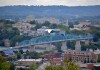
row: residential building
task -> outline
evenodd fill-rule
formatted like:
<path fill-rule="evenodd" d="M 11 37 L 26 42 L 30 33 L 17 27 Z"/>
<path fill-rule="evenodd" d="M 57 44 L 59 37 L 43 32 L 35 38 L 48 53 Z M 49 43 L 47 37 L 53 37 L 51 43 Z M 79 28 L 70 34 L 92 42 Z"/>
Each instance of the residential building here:
<path fill-rule="evenodd" d="M 87 63 L 92 62 L 96 62 L 97 60 L 97 55 L 92 52 L 82 51 L 69 50 L 62 54 L 63 58 L 66 59 L 76 62 L 80 62 L 85 63 L 83 62 Z"/>
<path fill-rule="evenodd" d="M 60 24 L 61 22 L 60 23 L 59 19 L 51 17 L 50 18 L 46 17 L 40 18 L 36 18 L 32 16 L 27 16 L 26 19 L 27 23 L 28 22 L 35 20 L 39 23 L 42 24 L 46 21 L 50 22 L 52 24 Z"/>
<path fill-rule="evenodd" d="M 70 30 L 89 30 L 91 28 L 89 27 L 91 23 L 89 22 L 81 22 L 77 25 L 74 25 L 74 28 L 70 28 Z"/>
<path fill-rule="evenodd" d="M 29 23 L 18 22 L 14 24 L 11 26 L 18 28 L 19 32 L 20 30 L 20 35 L 24 35 L 24 34 L 28 35 L 31 31 L 31 29 L 35 27 L 37 25 L 32 25 Z"/>

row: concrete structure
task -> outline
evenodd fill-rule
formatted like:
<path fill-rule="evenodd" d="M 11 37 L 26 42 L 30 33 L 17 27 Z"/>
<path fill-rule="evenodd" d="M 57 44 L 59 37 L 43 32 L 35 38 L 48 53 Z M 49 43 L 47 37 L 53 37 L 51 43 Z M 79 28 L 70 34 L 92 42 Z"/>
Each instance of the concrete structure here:
<path fill-rule="evenodd" d="M 9 47 L 0 46 L 0 51 L 4 51 L 9 49 Z"/>
<path fill-rule="evenodd" d="M 25 53 L 28 49 L 29 52 L 34 52 L 32 51 L 39 52 L 51 51 L 55 51 L 56 49 L 56 47 L 54 45 L 50 44 L 43 44 L 39 45 L 32 45 L 28 47 L 25 47 L 21 48 Z M 11 50 L 19 51 L 19 47 L 17 47 Z"/>
<path fill-rule="evenodd" d="M 80 40 L 77 40 L 75 46 L 75 50 L 77 51 L 81 51 L 81 47 Z"/>
<path fill-rule="evenodd" d="M 35 45 L 34 47 L 34 51 L 39 52 L 52 51 L 50 50 L 54 51 L 56 48 L 54 45 L 50 44 L 44 44 L 42 45 Z"/>
<path fill-rule="evenodd" d="M 64 42 L 62 42 L 61 50 L 65 52 L 67 51 L 67 45 L 66 47 L 67 43 L 65 40 Z"/>
<path fill-rule="evenodd" d="M 5 47 L 10 47 L 10 40 L 9 39 L 5 39 L 4 42 Z"/>

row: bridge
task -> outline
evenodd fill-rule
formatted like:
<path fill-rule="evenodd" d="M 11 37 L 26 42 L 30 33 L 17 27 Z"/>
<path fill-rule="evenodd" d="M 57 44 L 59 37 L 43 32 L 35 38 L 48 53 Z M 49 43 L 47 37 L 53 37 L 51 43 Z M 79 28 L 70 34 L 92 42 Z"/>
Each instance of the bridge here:
<path fill-rule="evenodd" d="M 48 47 L 48 51 L 51 43 L 58 42 L 62 42 L 61 50 L 62 49 L 64 51 L 68 50 L 67 49 L 67 45 L 66 47 L 67 41 L 71 41 L 75 40 L 76 41 L 75 48 L 76 50 L 80 50 L 81 48 L 80 42 L 81 40 L 85 40 L 85 43 L 88 44 L 89 42 L 89 40 L 93 39 L 93 35 L 89 34 L 80 34 L 82 35 L 76 34 L 67 34 L 63 35 L 59 34 L 61 35 L 51 35 L 45 36 L 35 37 L 29 40 L 25 40 L 21 42 L 20 42 L 18 47 L 9 47 L 11 48 L 7 47 L 0 50 L 14 49 L 18 49 L 21 48 L 28 47 L 36 45 L 49 44 L 49 45 L 45 45 Z M 1 48 L 2 48 L 2 47 L 1 46 Z"/>
<path fill-rule="evenodd" d="M 83 40 L 87 40 L 84 42 L 89 43 L 89 40 L 93 39 L 93 35 L 89 34 L 79 34 L 81 35 L 77 34 L 64 34 L 66 35 L 59 34 L 61 35 L 54 35 L 42 36 L 33 38 L 29 40 L 25 40 L 19 43 L 19 46 L 22 47 L 28 47 L 34 45 L 48 44 L 56 42 L 62 42 L 62 46 L 64 46 L 62 48 L 63 50 L 68 48 L 64 47 L 66 46 L 66 41 L 70 41 L 75 40 L 76 42 L 76 43 L 75 47 L 76 45 L 78 50 L 80 48 L 77 46 L 80 46 L 80 41 Z"/>
<path fill-rule="evenodd" d="M 58 42 L 72 40 L 86 40 L 93 39 L 93 35 L 89 34 L 80 35 L 74 34 L 68 34 L 64 35 L 54 35 L 42 36 L 33 38 L 30 40 L 25 40 L 19 43 L 20 47 L 23 47 L 32 45 L 36 45 L 49 43 Z"/>

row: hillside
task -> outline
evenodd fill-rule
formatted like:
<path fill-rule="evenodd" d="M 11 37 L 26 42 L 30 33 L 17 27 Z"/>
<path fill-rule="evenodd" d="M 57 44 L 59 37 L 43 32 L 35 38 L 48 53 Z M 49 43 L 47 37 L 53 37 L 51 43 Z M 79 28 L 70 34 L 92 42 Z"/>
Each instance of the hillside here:
<path fill-rule="evenodd" d="M 76 17 L 87 16 L 100 16 L 100 6 L 77 6 L 73 7 L 61 6 L 3 6 L 5 7 L 0 7 L 0 18 L 23 18 L 29 15 L 32 15 L 36 17 L 57 17 L 58 18 L 65 17 L 69 18 L 70 17 L 74 17 L 78 16 Z"/>

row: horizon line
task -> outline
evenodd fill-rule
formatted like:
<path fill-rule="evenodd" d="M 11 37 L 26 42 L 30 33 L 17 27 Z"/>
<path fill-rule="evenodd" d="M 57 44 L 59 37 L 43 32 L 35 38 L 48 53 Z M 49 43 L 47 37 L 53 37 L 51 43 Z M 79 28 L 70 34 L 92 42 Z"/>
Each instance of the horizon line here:
<path fill-rule="evenodd" d="M 0 6 L 0 7 L 13 6 L 60 6 L 73 7 L 79 7 L 77 6 L 73 6 L 61 5 L 7 5 L 3 6 Z M 78 5 L 80 6 L 84 6 L 82 7 L 86 6 L 84 7 L 89 6 L 100 6 L 100 5 Z"/>

